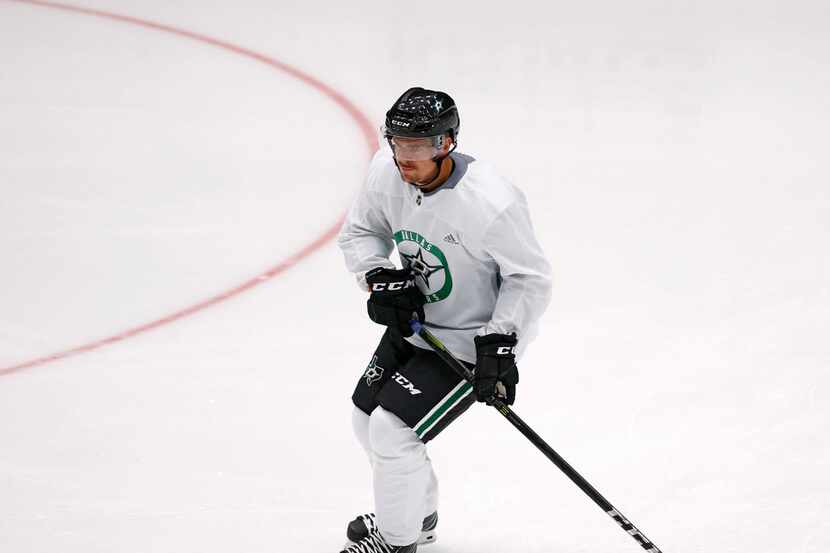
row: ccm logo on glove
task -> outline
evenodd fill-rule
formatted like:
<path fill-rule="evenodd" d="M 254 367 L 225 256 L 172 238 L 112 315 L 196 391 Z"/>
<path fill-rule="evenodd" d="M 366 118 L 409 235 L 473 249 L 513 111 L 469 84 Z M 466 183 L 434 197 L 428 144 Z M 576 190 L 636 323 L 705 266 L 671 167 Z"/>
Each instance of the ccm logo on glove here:
<path fill-rule="evenodd" d="M 515 355 L 515 347 L 507 346 L 501 346 L 497 348 L 496 354 L 499 355 Z"/>
<path fill-rule="evenodd" d="M 390 291 L 394 291 L 403 290 L 415 286 L 414 279 L 397 282 L 373 282 L 371 285 L 371 291 L 374 292 L 387 290 Z"/>

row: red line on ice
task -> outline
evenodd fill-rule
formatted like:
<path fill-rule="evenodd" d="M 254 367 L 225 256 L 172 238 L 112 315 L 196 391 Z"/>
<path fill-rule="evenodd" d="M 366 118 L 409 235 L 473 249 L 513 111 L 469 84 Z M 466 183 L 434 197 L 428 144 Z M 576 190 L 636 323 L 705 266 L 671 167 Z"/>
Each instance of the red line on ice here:
<path fill-rule="evenodd" d="M 377 148 L 376 135 L 368 117 L 341 93 L 312 76 L 296 68 L 265 55 L 216 38 L 175 27 L 130 16 L 60 3 L 35 0 L 10 0 L 15 2 L 68 11 L 121 22 L 169 33 L 201 42 L 236 53 L 263 63 L 294 77 L 323 93 L 345 110 L 360 128 L 370 152 Z M 328 230 L 297 252 L 256 276 L 228 290 L 160 318 L 92 342 L 6 367 L 0 367 L 0 376 L 38 366 L 97 349 L 173 322 L 233 297 L 286 271 L 320 248 L 335 236 L 343 220 L 342 215 Z"/>

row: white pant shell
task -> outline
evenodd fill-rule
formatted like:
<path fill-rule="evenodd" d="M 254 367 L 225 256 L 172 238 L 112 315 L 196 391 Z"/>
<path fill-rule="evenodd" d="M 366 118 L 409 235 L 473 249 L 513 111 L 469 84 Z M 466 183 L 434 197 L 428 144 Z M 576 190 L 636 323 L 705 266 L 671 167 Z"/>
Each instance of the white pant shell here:
<path fill-rule="evenodd" d="M 392 545 L 408 545 L 416 542 L 420 534 L 423 519 L 437 510 L 438 494 L 438 483 L 424 444 L 410 427 L 394 414 L 379 406 L 369 416 L 355 406 L 352 417 L 353 429 L 358 440 L 369 458 L 373 473 L 375 512 L 379 529 L 385 540 Z"/>

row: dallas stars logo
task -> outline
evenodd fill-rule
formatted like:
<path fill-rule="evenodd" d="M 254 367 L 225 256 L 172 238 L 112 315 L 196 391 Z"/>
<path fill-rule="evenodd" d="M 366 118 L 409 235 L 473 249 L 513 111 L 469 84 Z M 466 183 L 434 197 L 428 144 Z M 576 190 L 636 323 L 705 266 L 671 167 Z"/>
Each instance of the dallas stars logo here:
<path fill-rule="evenodd" d="M 417 278 L 419 288 L 424 294 L 427 303 L 437 302 L 446 299 L 452 291 L 453 283 L 450 269 L 446 257 L 439 247 L 431 243 L 418 233 L 406 230 L 399 230 L 394 235 L 403 266 L 411 269 Z"/>
<path fill-rule="evenodd" d="M 423 250 L 419 248 L 417 253 L 414 255 L 408 255 L 401 252 L 401 256 L 407 265 L 424 283 L 427 290 L 431 289 L 429 278 L 436 273 L 445 269 L 443 265 L 438 264 L 434 265 L 430 265 L 423 257 Z"/>
<path fill-rule="evenodd" d="M 375 355 L 369 364 L 363 376 L 366 380 L 367 386 L 372 386 L 372 384 L 378 381 L 382 378 L 385 369 L 377 365 L 377 355 Z"/>

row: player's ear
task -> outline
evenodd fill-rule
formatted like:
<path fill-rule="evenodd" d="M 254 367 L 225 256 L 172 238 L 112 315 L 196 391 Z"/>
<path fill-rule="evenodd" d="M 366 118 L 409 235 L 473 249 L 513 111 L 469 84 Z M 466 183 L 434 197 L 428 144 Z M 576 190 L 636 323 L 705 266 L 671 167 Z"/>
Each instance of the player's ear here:
<path fill-rule="evenodd" d="M 454 142 L 452 137 L 450 133 L 446 134 L 443 141 L 442 148 L 443 153 L 447 153 L 451 150 L 454 143 Z"/>

